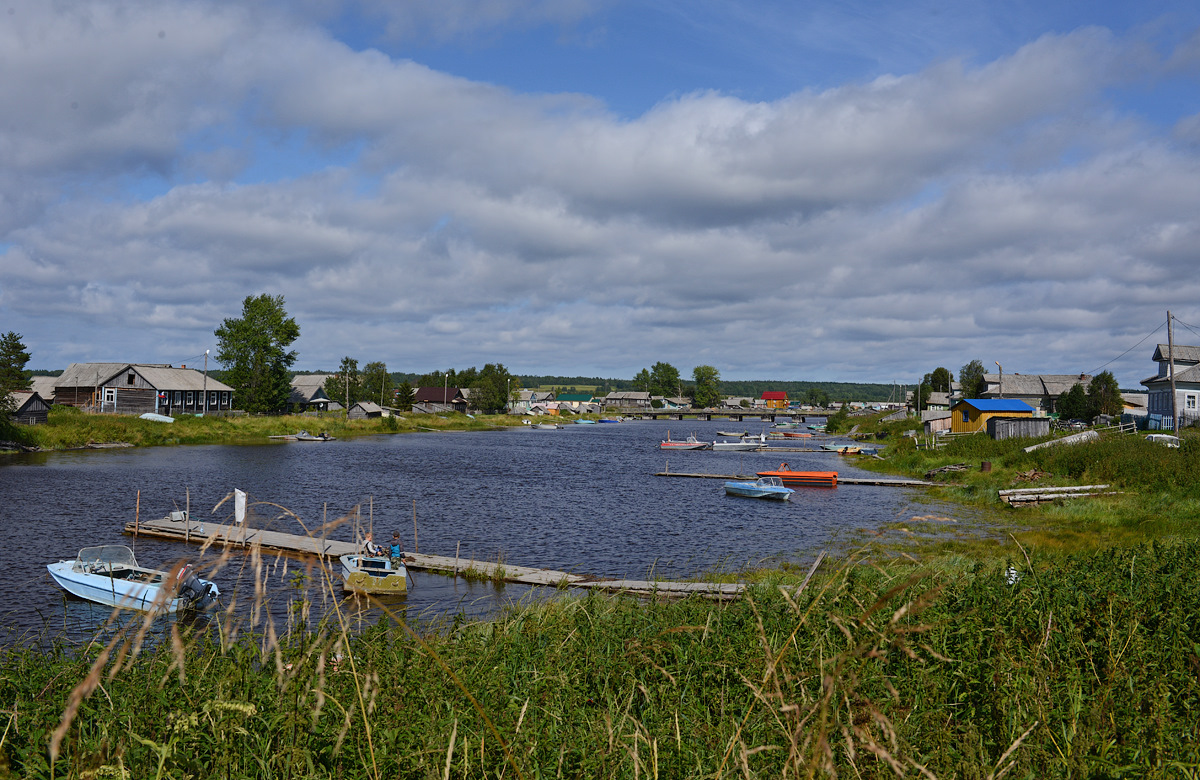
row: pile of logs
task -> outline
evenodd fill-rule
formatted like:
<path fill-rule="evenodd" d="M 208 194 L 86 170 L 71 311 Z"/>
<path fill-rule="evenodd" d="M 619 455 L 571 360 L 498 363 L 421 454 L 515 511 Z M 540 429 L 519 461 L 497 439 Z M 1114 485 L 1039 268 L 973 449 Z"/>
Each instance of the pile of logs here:
<path fill-rule="evenodd" d="M 1022 506 L 1057 500 L 1112 495 L 1117 495 L 1121 491 L 1108 491 L 1109 484 L 1060 487 L 1045 487 L 1002 490 L 998 491 L 999 499 L 1010 505 L 1017 506 Z"/>

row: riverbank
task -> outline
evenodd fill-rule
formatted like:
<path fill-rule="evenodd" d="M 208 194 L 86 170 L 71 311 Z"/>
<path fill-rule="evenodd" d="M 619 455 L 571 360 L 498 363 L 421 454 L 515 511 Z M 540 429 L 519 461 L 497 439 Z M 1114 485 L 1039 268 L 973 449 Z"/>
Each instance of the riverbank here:
<path fill-rule="evenodd" d="M 180 416 L 172 423 L 155 422 L 132 416 L 86 414 L 72 407 L 56 406 L 51 409 L 48 422 L 44 425 L 22 426 L 7 424 L 0 432 L 0 440 L 6 440 L 23 450 L 46 451 L 114 446 L 158 446 L 216 444 L 246 444 L 265 443 L 273 436 L 292 435 L 303 429 L 315 434 L 323 432 L 336 438 L 377 434 L 406 433 L 431 430 L 466 431 L 521 425 L 523 417 L 508 415 L 483 415 L 469 416 L 459 413 L 441 415 L 407 414 L 383 418 L 351 420 L 335 414 L 265 416 Z"/>
<path fill-rule="evenodd" d="M 171 640 L 139 649 L 136 627 L 101 646 L 0 650 L 0 696 L 7 704 L 0 774 L 15 777 L 740 777 L 744 776 L 963 777 L 1188 777 L 1200 764 L 1195 713 L 1200 706 L 1200 546 L 1191 542 L 977 564 L 960 573 L 849 561 L 832 564 L 806 581 L 801 572 L 756 587 L 739 603 L 643 602 L 623 597 L 566 598 L 521 608 L 484 623 L 449 622 L 423 629 L 389 619 L 358 634 L 346 630 L 351 618 L 284 633 L 192 630 L 180 623 Z"/>

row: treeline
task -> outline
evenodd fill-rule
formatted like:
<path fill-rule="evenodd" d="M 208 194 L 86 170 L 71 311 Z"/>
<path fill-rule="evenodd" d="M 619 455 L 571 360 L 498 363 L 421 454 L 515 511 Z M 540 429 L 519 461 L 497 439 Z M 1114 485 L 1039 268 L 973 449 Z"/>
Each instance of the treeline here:
<path fill-rule="evenodd" d="M 765 391 L 785 391 L 791 400 L 803 400 L 813 392 L 826 394 L 831 401 L 859 401 L 870 402 L 903 401 L 901 386 L 886 384 L 800 381 L 738 380 L 721 380 L 721 391 L 728 396 L 741 396 L 757 398 Z"/>

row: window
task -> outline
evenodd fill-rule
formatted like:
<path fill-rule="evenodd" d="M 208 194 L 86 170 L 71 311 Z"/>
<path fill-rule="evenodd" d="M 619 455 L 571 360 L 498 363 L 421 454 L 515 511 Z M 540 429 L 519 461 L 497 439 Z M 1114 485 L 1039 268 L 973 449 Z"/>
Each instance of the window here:
<path fill-rule="evenodd" d="M 1185 408 L 1189 410 L 1193 410 L 1197 409 L 1197 395 L 1193 394 L 1186 395 Z"/>
<path fill-rule="evenodd" d="M 194 406 L 194 395 L 193 391 L 186 391 L 186 406 Z"/>
<path fill-rule="evenodd" d="M 131 372 L 127 376 L 127 385 L 132 387 L 135 383 L 135 374 Z"/>
<path fill-rule="evenodd" d="M 969 423 L 969 412 L 966 410 L 962 410 L 962 423 Z"/>
<path fill-rule="evenodd" d="M 208 404 L 209 408 L 217 408 L 217 397 L 218 395 L 216 391 L 210 391 L 208 394 L 209 400 Z"/>
<path fill-rule="evenodd" d="M 174 405 L 178 406 L 182 404 L 182 391 L 174 391 Z"/>
<path fill-rule="evenodd" d="M 226 391 L 222 393 L 222 408 L 230 408 L 230 392 Z"/>
<path fill-rule="evenodd" d="M 116 388 L 106 387 L 105 386 L 103 396 L 103 401 L 107 403 L 111 403 L 115 402 L 116 398 Z"/>

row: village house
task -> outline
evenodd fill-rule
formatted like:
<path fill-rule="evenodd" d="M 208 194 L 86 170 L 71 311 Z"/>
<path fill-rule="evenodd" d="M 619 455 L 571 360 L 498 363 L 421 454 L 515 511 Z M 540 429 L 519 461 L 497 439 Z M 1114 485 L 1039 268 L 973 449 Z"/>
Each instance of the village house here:
<path fill-rule="evenodd" d="M 379 405 L 371 401 L 360 401 L 353 404 L 350 408 L 347 415 L 348 419 L 372 419 L 384 416 L 384 411 Z"/>
<path fill-rule="evenodd" d="M 615 391 L 607 394 L 604 399 L 604 408 L 651 408 L 651 397 L 650 393 L 642 391 Z"/>
<path fill-rule="evenodd" d="M 231 411 L 233 401 L 233 388 L 196 370 L 164 364 L 90 363 L 72 363 L 55 381 L 54 403 L 74 406 L 93 412 L 139 415 L 147 412 L 173 416 L 180 413 L 196 414 Z"/>
<path fill-rule="evenodd" d="M 517 399 L 511 404 L 512 414 L 534 414 L 533 408 L 536 404 L 541 407 L 540 413 L 545 413 L 546 403 L 555 400 L 554 392 L 537 390 L 520 390 L 517 394 Z"/>
<path fill-rule="evenodd" d="M 1147 413 L 1149 428 L 1173 428 L 1171 389 L 1171 367 L 1172 359 L 1174 364 L 1175 408 L 1179 416 L 1179 429 L 1200 421 L 1200 347 L 1192 346 L 1174 345 L 1172 349 L 1164 344 L 1158 344 L 1152 358 L 1159 365 L 1156 374 L 1139 382 L 1147 388 Z"/>
<path fill-rule="evenodd" d="M 951 410 L 951 433 L 973 433 L 987 430 L 989 421 L 995 418 L 1012 419 L 1033 418 L 1034 408 L 1020 399 L 963 399 L 954 404 Z"/>
<path fill-rule="evenodd" d="M 289 409 L 294 412 L 317 411 L 326 411 L 330 409 L 331 400 L 324 390 L 324 386 L 327 380 L 333 376 L 329 374 L 296 374 L 291 381 L 291 393 L 289 397 Z"/>
<path fill-rule="evenodd" d="M 1014 399 L 1023 401 L 1035 409 L 1048 414 L 1056 411 L 1055 406 L 1058 396 L 1070 391 L 1076 384 L 1083 384 L 1085 391 L 1092 378 L 1089 374 L 1049 375 L 1040 375 L 1014 373 L 1010 374 L 985 374 L 981 391 L 979 397 L 983 399 Z"/>
<path fill-rule="evenodd" d="M 761 396 L 762 405 L 769 409 L 787 409 L 789 405 L 787 395 L 785 391 L 764 391 Z"/>
<path fill-rule="evenodd" d="M 414 402 L 412 411 L 416 413 L 434 413 L 457 412 L 466 413 L 470 407 L 465 394 L 459 388 L 445 387 L 421 387 L 414 390 Z"/>
<path fill-rule="evenodd" d="M 10 393 L 14 410 L 10 419 L 14 422 L 27 425 L 47 423 L 50 404 L 35 391 L 31 390 L 19 390 Z"/>

